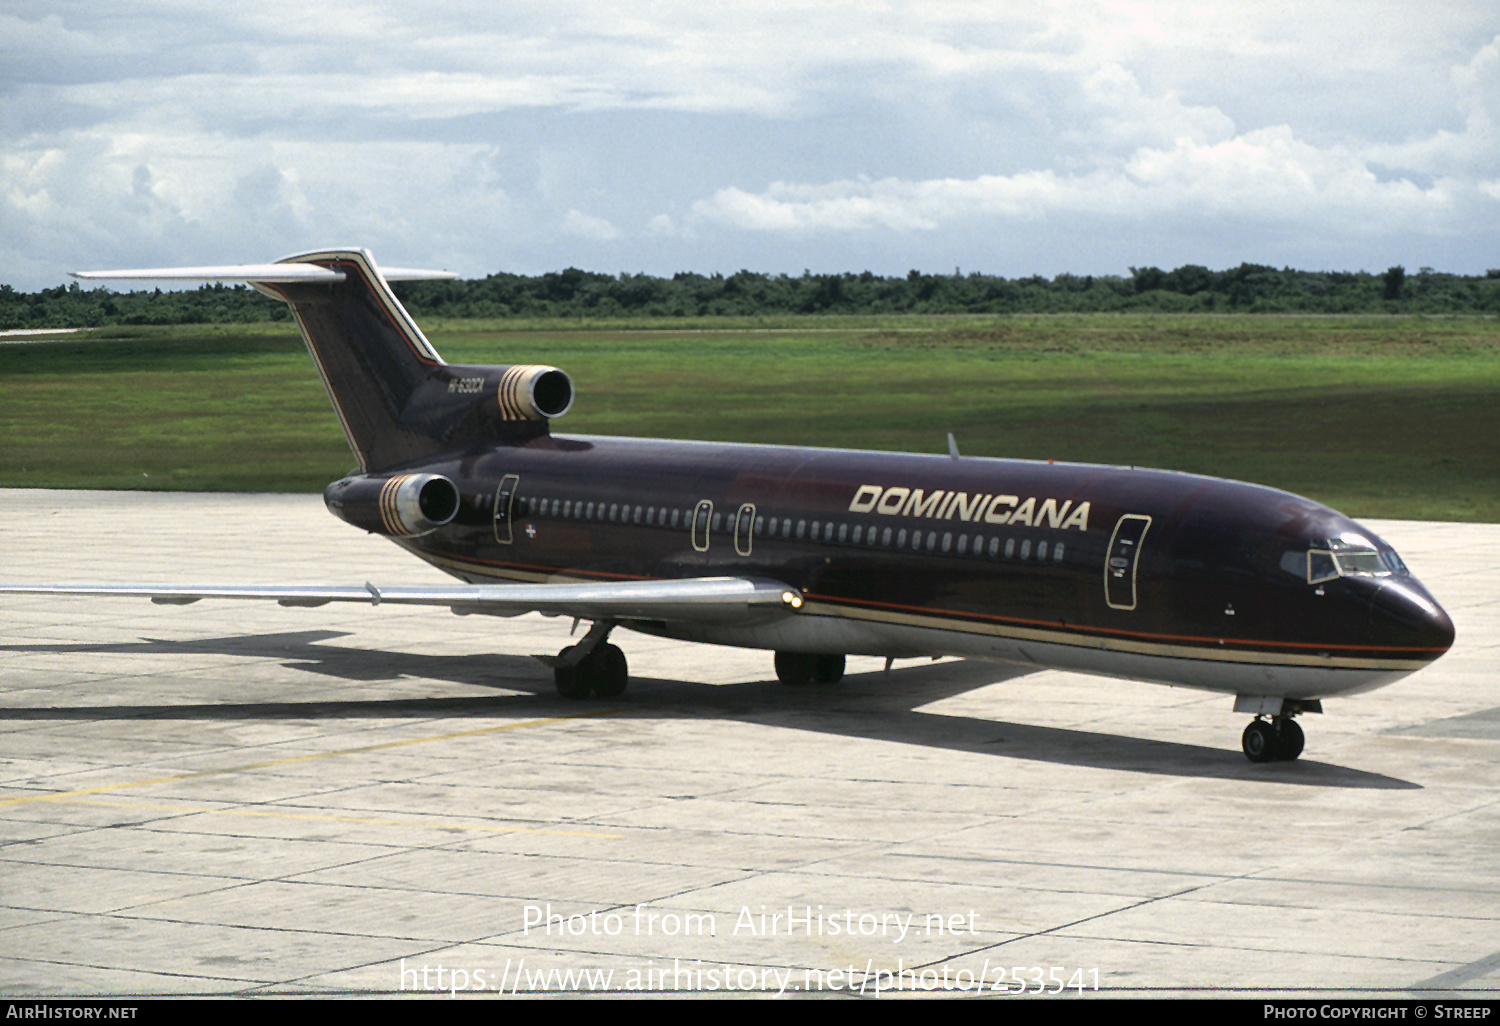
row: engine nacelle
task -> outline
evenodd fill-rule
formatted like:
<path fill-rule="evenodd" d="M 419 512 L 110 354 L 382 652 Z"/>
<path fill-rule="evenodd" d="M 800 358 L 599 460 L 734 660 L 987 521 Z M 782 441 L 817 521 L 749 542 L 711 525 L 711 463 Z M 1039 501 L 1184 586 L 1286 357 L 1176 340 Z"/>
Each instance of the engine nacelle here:
<path fill-rule="evenodd" d="M 572 406 L 574 391 L 570 377 L 558 368 L 541 365 L 472 366 L 444 365 L 433 382 L 443 389 L 445 406 L 454 396 L 475 395 L 483 415 L 505 421 L 548 420 L 562 416 Z"/>
<path fill-rule="evenodd" d="M 325 491 L 325 503 L 334 514 L 347 522 L 366 530 L 392 537 L 412 537 L 427 534 L 453 521 L 459 511 L 460 494 L 456 485 L 445 476 L 426 473 L 409 473 L 390 476 L 352 476 L 330 484 Z"/>
<path fill-rule="evenodd" d="M 571 380 L 566 373 L 554 367 L 538 365 L 516 365 L 505 368 L 498 387 L 499 404 L 507 419 L 551 419 L 562 416 L 572 405 L 574 392 Z"/>

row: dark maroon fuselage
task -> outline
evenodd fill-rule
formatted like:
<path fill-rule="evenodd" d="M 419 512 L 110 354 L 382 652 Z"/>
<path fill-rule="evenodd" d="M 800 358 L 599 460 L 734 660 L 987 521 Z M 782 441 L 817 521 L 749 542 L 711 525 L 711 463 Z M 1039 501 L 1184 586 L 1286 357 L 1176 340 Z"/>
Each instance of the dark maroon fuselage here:
<path fill-rule="evenodd" d="M 1309 582 L 1306 553 L 1334 545 L 1390 551 L 1382 541 L 1345 516 L 1298 496 L 1260 486 L 1171 472 L 1088 465 L 617 438 L 542 436 L 523 444 L 482 449 L 410 468 L 442 474 L 458 484 L 463 502 L 455 523 L 403 545 L 464 580 L 626 580 L 732 575 L 779 579 L 805 594 L 807 629 L 697 629 L 658 623 L 626 624 L 652 633 L 759 647 L 890 655 L 950 654 L 1010 659 L 1235 692 L 1307 699 L 1379 686 L 1437 658 L 1453 641 L 1452 623 L 1415 577 L 1393 573 Z M 1122 525 L 1138 534 L 1138 551 L 1112 577 L 1107 568 Z M 902 490 L 927 500 L 921 511 Z"/>

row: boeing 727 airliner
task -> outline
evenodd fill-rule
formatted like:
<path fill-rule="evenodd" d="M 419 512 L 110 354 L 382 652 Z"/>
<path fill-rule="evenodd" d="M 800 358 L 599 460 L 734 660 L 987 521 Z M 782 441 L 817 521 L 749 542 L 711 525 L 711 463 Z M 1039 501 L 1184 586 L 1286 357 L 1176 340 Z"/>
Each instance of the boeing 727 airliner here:
<path fill-rule="evenodd" d="M 80 278 L 241 280 L 290 305 L 359 465 L 358 472 L 327 487 L 327 508 L 353 525 L 382 535 L 465 583 L 435 587 L 326 587 L 0 586 L 9 591 L 140 595 L 178 604 L 209 598 L 257 598 L 310 607 L 332 601 L 416 603 L 500 616 L 535 610 L 591 622 L 585 638 L 548 660 L 564 697 L 617 696 L 628 684 L 626 657 L 607 637 L 616 626 L 676 639 L 771 650 L 778 678 L 790 685 L 838 681 L 847 653 L 893 658 L 942 655 L 1005 661 L 1234 694 L 1236 711 L 1254 715 L 1241 742 L 1253 762 L 1296 759 L 1305 737 L 1294 716 L 1321 711 L 1321 700 L 1379 688 L 1425 666 L 1449 649 L 1455 633 L 1449 617 L 1387 544 L 1356 522 L 1313 501 L 1269 488 L 1201 476 L 1128 468 L 944 456 L 559 435 L 549 425 L 573 404 L 573 386 L 564 371 L 548 366 L 456 366 L 442 361 L 387 284 L 429 272 L 380 270 L 366 250 L 309 252 L 269 265 L 80 273 Z"/>

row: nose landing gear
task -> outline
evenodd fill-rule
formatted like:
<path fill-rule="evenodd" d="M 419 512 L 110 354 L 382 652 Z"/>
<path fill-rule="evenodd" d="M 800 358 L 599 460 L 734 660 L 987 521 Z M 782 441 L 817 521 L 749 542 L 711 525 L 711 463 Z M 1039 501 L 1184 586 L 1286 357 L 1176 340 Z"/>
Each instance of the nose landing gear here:
<path fill-rule="evenodd" d="M 1300 714 L 1321 714 L 1323 710 L 1320 699 L 1293 698 L 1271 695 L 1238 694 L 1233 711 L 1252 714 L 1254 718 L 1244 731 L 1242 738 L 1242 748 L 1247 758 L 1256 763 L 1296 760 L 1304 749 L 1305 737 L 1303 731 L 1293 718 Z"/>

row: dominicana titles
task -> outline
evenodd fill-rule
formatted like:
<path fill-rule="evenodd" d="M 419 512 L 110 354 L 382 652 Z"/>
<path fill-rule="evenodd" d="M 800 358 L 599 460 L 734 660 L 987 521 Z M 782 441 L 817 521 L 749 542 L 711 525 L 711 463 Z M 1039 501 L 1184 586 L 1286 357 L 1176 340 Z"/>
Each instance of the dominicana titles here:
<path fill-rule="evenodd" d="M 863 514 L 872 513 L 986 524 L 1087 530 L 1090 503 L 1085 501 L 1074 506 L 1072 500 L 1059 500 L 1049 497 L 1041 499 L 1013 495 L 957 492 L 938 489 L 929 493 L 920 488 L 867 484 L 859 487 L 849 506 L 849 512 Z"/>

